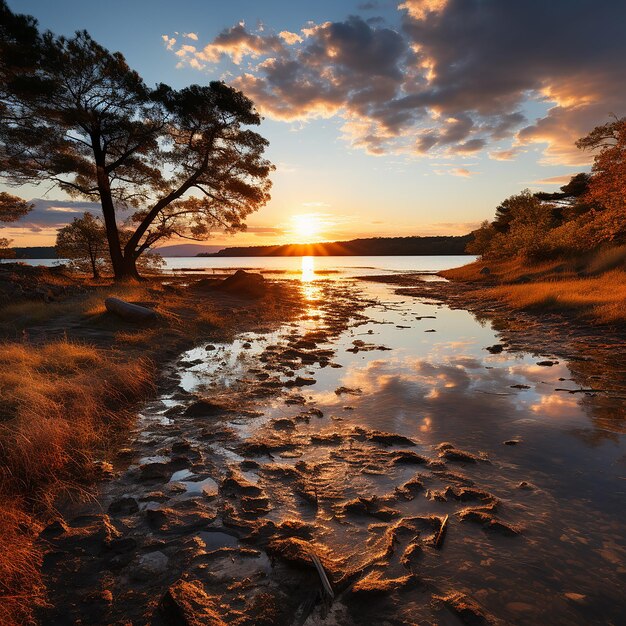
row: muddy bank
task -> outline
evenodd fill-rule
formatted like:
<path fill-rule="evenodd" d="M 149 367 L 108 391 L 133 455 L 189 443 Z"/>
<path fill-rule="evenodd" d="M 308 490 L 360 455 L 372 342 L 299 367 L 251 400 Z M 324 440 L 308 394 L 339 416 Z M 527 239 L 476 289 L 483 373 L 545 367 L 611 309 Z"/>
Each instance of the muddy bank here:
<path fill-rule="evenodd" d="M 203 342 L 167 364 L 161 396 L 145 406 L 135 434 L 118 454 L 97 503 L 66 506 L 63 517 L 42 533 L 52 608 L 40 614 L 43 624 L 346 624 L 596 624 L 617 623 L 622 612 L 621 583 L 624 577 L 622 449 L 593 418 L 599 399 L 556 391 L 571 374 L 568 364 L 553 351 L 537 356 L 510 349 L 488 325 L 481 326 L 466 312 L 405 295 L 376 282 L 320 281 L 302 284 L 303 303 L 294 320 L 278 327 L 236 333 L 232 341 Z M 607 412 L 620 409 L 619 398 L 607 398 Z"/>
<path fill-rule="evenodd" d="M 131 285 L 84 282 L 64 274 L 62 270 L 16 265 L 2 269 L 8 285 L 16 275 L 16 295 L 0 308 L 0 450 L 0 524 L 2 587 L 0 591 L 0 614 L 6 623 L 26 623 L 33 609 L 45 599 L 37 570 L 42 556 L 35 539 L 42 528 L 56 517 L 68 499 L 92 499 L 102 478 L 110 477 L 111 459 L 125 443 L 139 403 L 164 391 L 168 383 L 164 364 L 199 341 L 226 341 L 237 331 L 277 328 L 300 314 L 301 291 L 297 283 L 264 284 L 262 293 L 230 289 L 227 293 L 187 278 L 162 278 Z M 146 323 L 121 317 L 104 309 L 105 298 L 114 295 L 156 312 Z"/>

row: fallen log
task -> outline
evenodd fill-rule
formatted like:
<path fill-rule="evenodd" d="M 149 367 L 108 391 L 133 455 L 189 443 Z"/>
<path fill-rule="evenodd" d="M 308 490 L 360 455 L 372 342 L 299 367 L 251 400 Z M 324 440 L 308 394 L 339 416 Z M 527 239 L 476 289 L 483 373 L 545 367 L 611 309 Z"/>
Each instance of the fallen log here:
<path fill-rule="evenodd" d="M 140 322 L 153 321 L 159 318 L 157 312 L 152 309 L 142 306 L 130 303 L 114 297 L 109 297 L 105 299 L 105 306 L 106 310 L 120 317 L 125 320 L 133 322 Z"/>

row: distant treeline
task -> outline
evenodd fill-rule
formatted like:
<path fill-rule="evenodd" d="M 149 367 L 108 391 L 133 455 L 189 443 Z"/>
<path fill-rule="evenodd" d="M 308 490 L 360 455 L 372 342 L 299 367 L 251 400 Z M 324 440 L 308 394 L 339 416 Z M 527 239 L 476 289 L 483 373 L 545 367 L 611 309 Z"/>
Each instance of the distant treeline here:
<path fill-rule="evenodd" d="M 461 255 L 466 254 L 465 249 L 471 238 L 470 234 L 462 236 L 398 237 L 357 239 L 348 241 L 310 244 L 293 244 L 268 246 L 228 247 L 216 253 L 199 253 L 198 257 L 213 257 L 290 256 L 388 256 L 435 255 Z"/>
<path fill-rule="evenodd" d="M 20 259 L 54 259 L 58 258 L 54 246 L 40 246 L 38 247 L 16 247 L 12 248 L 15 254 L 15 258 Z"/>

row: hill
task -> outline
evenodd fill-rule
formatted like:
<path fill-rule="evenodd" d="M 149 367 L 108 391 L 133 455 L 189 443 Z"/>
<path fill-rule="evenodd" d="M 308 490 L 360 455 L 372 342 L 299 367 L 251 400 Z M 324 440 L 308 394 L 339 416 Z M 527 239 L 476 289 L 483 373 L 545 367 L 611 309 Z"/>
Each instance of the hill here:
<path fill-rule="evenodd" d="M 466 254 L 465 247 L 471 239 L 471 235 L 459 236 L 400 237 L 355 239 L 348 241 L 311 244 L 289 244 L 277 246 L 264 246 L 230 247 L 213 254 L 207 253 L 202 253 L 197 256 L 239 257 L 260 256 L 401 256 L 424 255 L 459 255 Z"/>

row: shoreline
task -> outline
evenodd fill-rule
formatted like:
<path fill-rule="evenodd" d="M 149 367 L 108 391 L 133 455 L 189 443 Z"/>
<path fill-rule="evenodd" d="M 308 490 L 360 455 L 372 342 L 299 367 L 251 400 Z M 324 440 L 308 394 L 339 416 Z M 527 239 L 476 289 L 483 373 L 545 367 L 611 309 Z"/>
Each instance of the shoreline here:
<path fill-rule="evenodd" d="M 501 301 L 484 299 L 481 286 L 458 282 L 427 280 L 415 274 L 355 277 L 349 281 L 319 281 L 317 296 L 303 301 L 299 281 L 274 281 L 269 288 L 278 308 L 270 313 L 268 300 L 252 301 L 217 293 L 193 291 L 187 283 L 198 277 L 165 277 L 156 282 L 176 283 L 153 295 L 160 308 L 178 316 L 169 318 L 166 332 L 172 335 L 154 349 L 158 383 L 147 402 L 153 423 L 147 427 L 138 420 L 124 430 L 114 444 L 128 443 L 107 460 L 113 462 L 93 485 L 98 494 L 95 500 L 65 505 L 66 518 L 50 517 L 38 544 L 48 553 L 43 567 L 53 586 L 54 608 L 39 613 L 44 622 L 57 612 L 68 611 L 97 620 L 109 612 L 117 618 L 124 617 L 126 592 L 138 620 L 143 608 L 132 596 L 135 591 L 149 599 L 145 609 L 156 615 L 162 611 L 159 577 L 164 577 L 164 562 L 187 570 L 187 555 L 197 551 L 192 572 L 202 581 L 204 563 L 220 557 L 241 560 L 275 558 L 290 565 L 277 567 L 276 581 L 289 585 L 290 566 L 307 567 L 300 550 L 315 532 L 312 524 L 290 526 L 264 517 L 276 502 L 271 491 L 253 494 L 245 473 L 258 467 L 263 481 L 273 477 L 280 489 L 290 488 L 297 474 L 283 469 L 279 458 L 266 466 L 248 458 L 274 454 L 286 463 L 307 445 L 342 446 L 352 438 L 395 437 L 408 443 L 407 437 L 363 429 L 349 435 L 341 431 L 341 420 L 306 444 L 297 430 L 320 417 L 305 399 L 314 362 L 335 367 L 331 348 L 339 354 L 333 338 L 362 324 L 360 309 L 373 304 L 358 287 L 360 280 L 386 283 L 399 295 L 419 301 L 468 311 L 479 320 L 491 321 L 501 342 L 488 348 L 567 359 L 573 378 L 563 380 L 563 394 L 573 382 L 572 392 L 612 400 L 626 396 L 625 365 L 614 345 L 623 338 L 581 320 L 574 321 L 554 312 L 538 315 L 517 311 Z M 211 393 L 181 390 L 182 377 L 194 364 L 193 355 L 185 358 L 186 350 L 209 341 L 231 345 L 232 351 L 251 355 L 249 375 L 237 378 L 236 388 L 207 387 Z M 241 414 L 241 425 L 255 418 L 259 402 L 281 396 L 303 410 L 295 419 L 275 418 L 269 424 L 276 432 L 254 436 L 251 441 L 237 443 L 236 430 L 220 423 L 234 413 Z M 194 533 L 214 522 L 216 511 L 223 525 L 213 529 L 215 538 L 225 542 L 211 555 L 203 555 L 193 542 L 177 543 L 177 532 Z M 293 487 L 304 502 L 317 505 L 318 493 L 306 485 L 315 480 L 304 462 L 295 464 L 299 478 Z M 624 432 L 625 413 L 594 414 L 594 423 L 608 438 Z M 345 575 L 352 581 L 368 570 L 348 570 L 319 553 L 334 585 Z M 319 313 L 331 320 L 328 332 L 296 330 L 297 320 L 319 319 Z M 213 455 L 232 446 L 244 460 L 236 472 Z M 179 487 L 174 475 L 188 488 L 197 479 L 203 502 L 194 497 L 175 504 Z M 127 358 L 136 358 L 154 336 L 141 337 L 136 346 L 125 328 Z M 210 419 L 189 409 L 202 397 L 210 399 Z M 210 308 L 213 318 L 201 330 L 192 323 L 194 315 Z M 93 562 L 111 573 L 105 586 L 95 583 Z M 285 347 L 264 344 L 277 328 L 281 328 Z M 433 468 L 431 480 L 439 480 L 438 457 L 423 462 L 418 455 L 415 461 Z M 109 343 L 119 330 L 103 325 L 98 331 Z M 252 352 L 239 340 L 235 351 L 234 337 L 252 335 Z M 76 581 L 68 586 L 64 570 L 78 566 Z M 84 342 L 90 334 L 79 324 L 74 336 Z M 355 340 L 349 353 L 368 348 L 365 341 Z M 42 334 L 30 332 L 29 340 L 41 347 Z M 278 380 L 280 373 L 291 371 L 293 384 Z M 192 596 L 197 592 L 182 582 L 177 590 Z M 233 509 L 228 498 L 241 498 L 241 510 Z M 226 569 L 224 578 L 237 579 L 236 570 Z M 154 283 L 138 286 L 147 293 L 156 288 Z M 514 523 L 501 527 L 507 532 L 518 532 Z M 348 403 L 353 390 L 340 388 Z M 103 313 L 92 314 L 89 325 L 102 318 Z M 293 357 L 308 359 L 294 368 Z M 131 583 L 116 572 L 130 572 Z M 145 545 L 138 538 L 155 534 Z M 276 607 L 260 607 L 270 616 Z M 99 299 L 107 288 L 100 285 L 97 289 Z M 267 340 L 259 340 L 255 331 L 268 336 Z M 168 405 L 171 396 L 180 407 Z M 387 349 L 372 343 L 372 350 Z M 93 556 L 85 560 L 83 549 Z M 374 588 L 359 593 L 378 593 Z"/>
<path fill-rule="evenodd" d="M 237 332 L 286 323 L 299 312 L 300 288 L 291 281 L 266 281 L 267 292 L 262 298 L 251 298 L 204 287 L 196 277 L 150 277 L 145 283 L 126 285 L 76 278 L 48 268 L 21 268 L 12 283 L 16 290 L 0 308 L 0 343 L 3 353 L 0 363 L 0 391 L 4 397 L 16 396 L 5 405 L 0 423 L 0 442 L 4 450 L 12 450 L 12 457 L 3 456 L 1 471 L 2 553 L 13 558 L 0 560 L 4 586 L 0 597 L 0 615 L 6 623 L 30 623 L 34 609 L 46 603 L 44 588 L 40 578 L 43 553 L 39 533 L 57 520 L 59 510 L 75 499 L 89 501 L 111 475 L 113 456 L 135 428 L 141 404 L 159 395 L 168 384 L 168 370 L 181 353 L 203 341 L 229 341 Z M 139 324 L 121 319 L 105 311 L 104 299 L 111 295 L 156 309 L 160 317 L 155 323 Z M 11 390 L 18 377 L 30 377 L 29 385 Z M 77 397 L 77 404 L 65 404 L 63 396 Z M 61 420 L 42 411 L 58 409 Z M 32 431 L 38 434 L 32 445 L 26 444 Z"/>
<path fill-rule="evenodd" d="M 437 274 L 446 280 L 434 281 L 423 281 L 420 274 L 402 274 L 359 277 L 359 280 L 385 283 L 396 286 L 394 293 L 443 304 L 449 308 L 468 311 L 480 322 L 489 321 L 501 339 L 499 346 L 508 351 L 533 354 L 539 358 L 554 355 L 567 361 L 573 376 L 571 381 L 563 381 L 563 393 L 567 393 L 568 384 L 572 387 L 570 391 L 577 394 L 601 394 L 613 399 L 626 399 L 626 355 L 619 347 L 626 345 L 626 328 L 621 324 L 598 324 L 594 321 L 566 311 L 528 311 L 516 309 L 501 298 L 485 296 L 485 286 L 475 282 L 460 281 L 446 278 L 449 273 L 445 271 Z M 626 409 L 612 421 L 605 423 L 607 430 L 619 433 L 626 433 Z"/>

